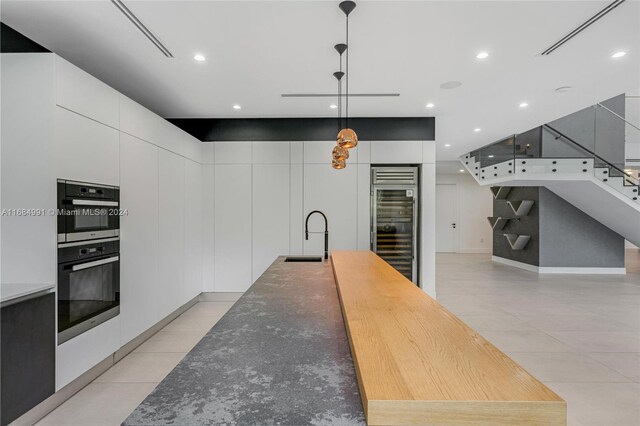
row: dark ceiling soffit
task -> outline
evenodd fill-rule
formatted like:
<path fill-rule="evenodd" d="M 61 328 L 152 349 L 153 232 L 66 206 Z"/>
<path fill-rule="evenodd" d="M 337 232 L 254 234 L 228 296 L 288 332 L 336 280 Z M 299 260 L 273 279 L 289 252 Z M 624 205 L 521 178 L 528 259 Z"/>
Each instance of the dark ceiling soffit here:
<path fill-rule="evenodd" d="M 232 119 L 179 118 L 167 120 L 203 142 L 223 141 L 320 141 L 335 140 L 338 129 L 335 118 L 258 118 Z M 360 140 L 435 140 L 435 119 L 431 117 L 390 117 L 360 118 L 349 118 L 350 127 L 356 131 Z"/>
<path fill-rule="evenodd" d="M 0 22 L 0 53 L 49 53 L 49 50 L 5 24 Z"/>

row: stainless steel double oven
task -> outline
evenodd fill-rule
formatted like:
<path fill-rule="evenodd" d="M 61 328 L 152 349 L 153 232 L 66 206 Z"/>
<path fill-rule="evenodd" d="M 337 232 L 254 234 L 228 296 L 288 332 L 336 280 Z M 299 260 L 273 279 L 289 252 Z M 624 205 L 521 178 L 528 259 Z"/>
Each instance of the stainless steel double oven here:
<path fill-rule="evenodd" d="M 119 269 L 119 224 L 121 211 L 119 207 L 119 187 L 63 180 L 58 180 L 57 188 L 58 198 L 58 345 L 118 315 L 120 306 Z"/>

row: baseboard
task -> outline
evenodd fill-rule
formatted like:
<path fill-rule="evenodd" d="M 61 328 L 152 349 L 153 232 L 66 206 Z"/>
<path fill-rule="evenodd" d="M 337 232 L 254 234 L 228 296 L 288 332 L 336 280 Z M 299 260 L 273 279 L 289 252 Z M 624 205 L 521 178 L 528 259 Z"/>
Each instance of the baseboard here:
<path fill-rule="evenodd" d="M 463 254 L 491 254 L 492 252 L 492 248 L 469 248 L 465 249 L 462 249 L 458 250 L 458 253 Z"/>
<path fill-rule="evenodd" d="M 90 369 L 56 392 L 48 398 L 12 422 L 9 426 L 32 426 L 69 399 L 78 392 L 88 385 L 127 355 L 184 312 L 197 303 L 202 295 L 198 295 L 172 312 L 135 338 L 130 341 Z"/>
<path fill-rule="evenodd" d="M 615 275 L 622 275 L 626 274 L 626 268 L 624 267 L 619 268 L 615 267 L 606 268 L 590 267 L 541 267 L 496 256 L 492 256 L 492 261 L 514 267 L 541 274 L 585 274 L 602 275 L 606 274 Z"/>
<path fill-rule="evenodd" d="M 202 292 L 199 297 L 199 301 L 216 302 L 234 302 L 238 300 L 244 293 L 240 292 Z"/>
<path fill-rule="evenodd" d="M 525 270 L 533 272 L 539 272 L 539 267 L 535 265 L 532 265 L 504 258 L 498 256 L 492 255 L 492 261 L 502 264 L 519 268 Z"/>

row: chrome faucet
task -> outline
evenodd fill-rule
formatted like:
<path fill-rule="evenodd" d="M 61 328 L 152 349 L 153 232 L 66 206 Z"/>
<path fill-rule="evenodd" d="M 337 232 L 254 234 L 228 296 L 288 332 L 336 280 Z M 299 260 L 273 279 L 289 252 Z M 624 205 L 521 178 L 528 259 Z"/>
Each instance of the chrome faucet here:
<path fill-rule="evenodd" d="M 325 224 L 324 237 L 324 259 L 327 260 L 328 258 L 328 223 L 327 218 L 324 213 L 318 210 L 314 210 L 307 215 L 305 223 L 305 240 L 309 240 L 308 222 L 310 217 L 315 213 L 319 213 L 324 219 Z M 318 232 L 310 232 L 313 233 L 320 233 Z"/>

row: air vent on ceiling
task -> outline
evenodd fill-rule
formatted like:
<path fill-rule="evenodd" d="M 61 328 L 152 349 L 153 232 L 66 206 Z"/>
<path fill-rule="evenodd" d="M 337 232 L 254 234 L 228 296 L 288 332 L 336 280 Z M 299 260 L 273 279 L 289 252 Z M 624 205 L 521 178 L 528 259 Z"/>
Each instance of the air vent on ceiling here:
<path fill-rule="evenodd" d="M 418 169 L 415 167 L 377 167 L 373 168 L 373 184 L 417 184 L 418 180 Z"/>
<path fill-rule="evenodd" d="M 541 53 L 541 55 L 548 55 L 563 45 L 600 19 L 624 2 L 626 0 L 615 0 L 579 26 L 562 38 L 553 44 L 548 48 Z"/>
<path fill-rule="evenodd" d="M 330 97 L 334 98 L 337 97 L 337 94 L 307 93 L 294 93 L 292 94 L 281 94 L 282 97 L 292 97 L 290 98 L 299 97 Z M 362 93 L 360 94 L 349 94 L 349 98 L 356 97 L 398 97 L 401 95 L 398 93 Z M 347 96 L 343 94 L 342 97 Z"/>
<path fill-rule="evenodd" d="M 154 35 L 128 7 L 120 0 L 110 0 L 134 25 L 168 58 L 173 58 L 173 55 L 159 39 L 158 37 Z"/>

